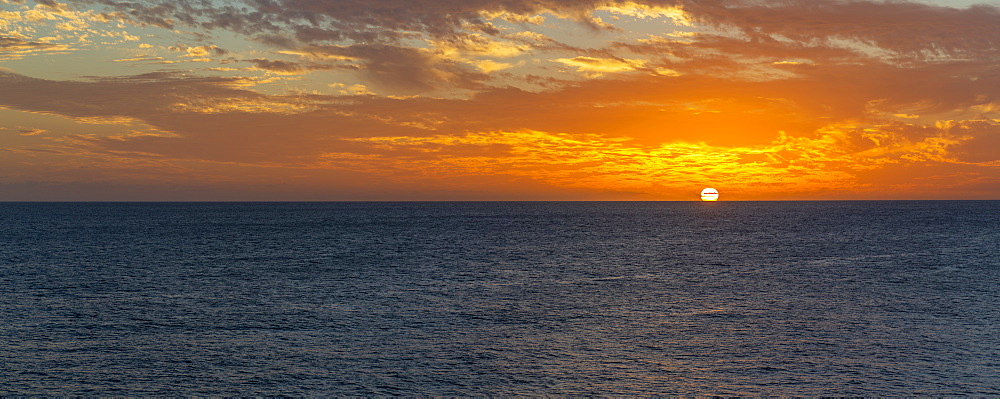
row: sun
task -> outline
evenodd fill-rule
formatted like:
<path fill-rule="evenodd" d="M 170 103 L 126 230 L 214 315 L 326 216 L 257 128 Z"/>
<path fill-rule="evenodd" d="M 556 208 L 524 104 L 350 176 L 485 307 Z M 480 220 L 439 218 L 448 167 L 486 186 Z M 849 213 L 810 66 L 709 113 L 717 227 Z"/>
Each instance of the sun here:
<path fill-rule="evenodd" d="M 712 188 L 705 188 L 700 193 L 702 201 L 717 201 L 719 197 L 719 193 L 716 189 Z"/>

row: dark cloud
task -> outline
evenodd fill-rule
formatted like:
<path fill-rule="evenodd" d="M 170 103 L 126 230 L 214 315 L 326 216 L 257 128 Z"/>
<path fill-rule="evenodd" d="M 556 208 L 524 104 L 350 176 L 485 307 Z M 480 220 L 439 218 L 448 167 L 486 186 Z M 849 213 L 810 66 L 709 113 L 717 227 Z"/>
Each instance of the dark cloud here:
<path fill-rule="evenodd" d="M 261 94 L 232 87 L 245 82 L 241 79 L 231 78 L 189 77 L 179 72 L 157 72 L 131 76 L 94 78 L 88 81 L 55 81 L 33 78 L 18 74 L 0 71 L 0 104 L 24 110 L 48 112 L 75 117 L 112 116 L 129 116 L 140 117 L 169 111 L 174 104 L 196 98 L 226 98 L 230 97 L 261 98 Z"/>
<path fill-rule="evenodd" d="M 182 22 L 192 26 L 196 22 L 192 17 L 194 10 L 190 7 L 182 7 L 188 2 L 159 2 L 153 3 L 106 0 L 97 0 L 95 1 L 78 1 L 74 3 L 97 3 L 108 7 L 115 11 L 104 14 L 110 17 L 115 17 L 128 20 L 139 25 L 150 25 L 168 29 L 173 29 L 178 17 Z M 204 8 L 197 11 L 198 15 L 209 12 L 210 8 Z"/>
<path fill-rule="evenodd" d="M 393 42 L 406 36 L 401 32 L 424 32 L 437 36 L 445 36 L 469 28 L 488 33 L 497 31 L 481 18 L 482 12 L 508 12 L 518 14 L 532 14 L 550 10 L 567 15 L 576 15 L 581 22 L 586 22 L 590 10 L 609 3 L 596 0 L 341 0 L 247 0 L 222 4 L 205 1 L 179 0 L 114 1 L 104 0 L 99 2 L 140 23 L 169 27 L 178 22 L 194 27 L 229 30 L 253 36 L 282 34 L 303 42 L 351 40 L 367 43 L 376 41 Z M 700 24 L 735 27 L 752 36 L 777 35 L 800 41 L 837 37 L 858 39 L 901 52 L 916 53 L 923 51 L 965 52 L 994 51 L 995 38 L 1000 34 L 1000 10 L 986 5 L 960 9 L 901 2 L 825 0 L 793 1 L 706 0 L 694 1 L 667 0 L 640 0 L 635 3 L 656 6 L 681 6 Z"/>
<path fill-rule="evenodd" d="M 801 59 L 813 64 L 894 63 L 900 65 L 959 61 L 994 62 L 1000 59 L 1000 8 L 983 6 L 959 9 L 904 2 L 825 0 L 637 0 L 640 5 L 682 7 L 703 32 L 683 42 L 621 43 L 608 48 L 577 49 L 551 41 L 528 46 L 539 51 L 603 54 L 603 58 L 622 58 L 624 53 L 642 54 L 655 60 L 650 65 L 682 70 L 689 73 L 724 74 L 734 70 L 746 70 L 747 62 L 766 63 Z M 442 42 L 459 43 L 471 32 L 502 35 L 482 14 L 503 12 L 528 15 L 550 10 L 588 24 L 592 10 L 610 4 L 601 0 L 263 0 L 245 0 L 221 3 L 204 0 L 153 0 L 131 1 L 99 0 L 100 4 L 137 23 L 171 27 L 178 23 L 197 30 L 228 30 L 276 47 L 350 57 L 361 61 L 354 64 L 339 63 L 339 68 L 358 68 L 373 84 L 393 92 L 420 93 L 445 88 L 481 88 L 485 77 L 473 69 L 436 56 L 425 50 L 405 45 L 407 39 L 424 34 Z M 287 73 L 298 71 L 289 61 L 254 61 L 258 68 Z M 809 65 L 788 64 L 768 67 L 772 76 L 785 77 L 804 71 Z M 300 64 L 303 70 L 319 69 Z M 97 0 L 76 0 L 84 4 Z"/>
<path fill-rule="evenodd" d="M 327 110 L 319 110 L 313 112 L 293 114 L 257 113 L 191 113 L 175 114 L 168 118 L 153 117 L 148 120 L 161 129 L 182 132 L 183 138 L 153 137 L 138 137 L 125 140 L 107 139 L 96 139 L 93 143 L 109 150 L 159 154 L 171 158 L 232 162 L 284 164 L 291 166 L 314 164 L 323 153 L 349 151 L 350 145 L 338 138 L 367 134 L 406 135 L 420 134 L 419 130 L 411 127 L 386 124 L 361 115 L 348 115 Z"/>
<path fill-rule="evenodd" d="M 295 39 L 303 43 L 339 42 L 346 39 L 345 33 L 339 30 L 327 28 L 320 28 L 312 26 L 299 26 L 294 29 Z"/>
<path fill-rule="evenodd" d="M 245 60 L 250 63 L 256 68 L 282 74 L 299 74 L 314 70 L 334 69 L 335 65 L 315 63 L 305 63 L 277 60 L 271 60 L 258 58 L 258 59 Z"/>
<path fill-rule="evenodd" d="M 407 36 L 404 32 L 424 32 L 437 36 L 444 36 L 469 27 L 482 32 L 499 32 L 480 17 L 482 11 L 504 11 L 520 14 L 530 14 L 550 10 L 580 16 L 580 21 L 590 23 L 585 17 L 587 10 L 607 3 L 599 0 L 499 0 L 338 0 L 248 0 L 218 4 L 206 1 L 178 0 L 117 1 L 113 0 L 77 0 L 78 3 L 99 3 L 138 23 L 172 28 L 177 22 L 203 29 L 224 29 L 255 37 L 272 37 L 279 35 L 309 43 L 315 40 L 350 40 L 360 43 L 394 43 Z M 660 4 L 675 4 L 675 1 L 655 1 Z"/>
<path fill-rule="evenodd" d="M 466 66 L 441 57 L 431 51 L 415 48 L 386 45 L 352 45 L 348 46 L 313 46 L 303 49 L 307 53 L 320 57 L 339 57 L 357 61 L 360 73 L 376 85 L 406 93 L 421 93 L 443 88 L 479 88 L 486 75 L 473 71 Z"/>
<path fill-rule="evenodd" d="M 23 127 L 18 129 L 18 132 L 23 136 L 29 136 L 38 135 L 42 134 L 46 132 L 46 130 L 35 128 L 23 128 Z"/>
<path fill-rule="evenodd" d="M 913 3 L 895 2 L 811 0 L 807 1 L 776 1 L 754 2 L 749 5 L 716 9 L 692 14 L 699 22 L 717 26 L 731 26 L 739 28 L 750 38 L 775 36 L 815 45 L 830 45 L 829 40 L 854 39 L 863 44 L 871 43 L 881 48 L 897 52 L 904 56 L 922 59 L 943 56 L 968 57 L 997 57 L 997 39 L 1000 35 L 1000 9 L 985 5 L 962 9 L 949 8 Z"/>
<path fill-rule="evenodd" d="M 296 162 L 304 159 L 313 160 L 325 151 L 334 151 L 344 146 L 334 138 L 371 134 L 410 135 L 419 134 L 417 128 L 385 123 L 367 114 L 353 115 L 323 103 L 339 99 L 322 96 L 305 96 L 298 98 L 267 96 L 234 86 L 244 82 L 237 79 L 207 78 L 191 78 L 179 73 L 162 72 L 113 78 L 92 78 L 88 81 L 50 81 L 0 71 L 0 105 L 21 110 L 61 115 L 78 118 L 101 117 L 126 117 L 140 120 L 162 131 L 176 133 L 174 137 L 143 136 L 131 137 L 76 137 L 75 140 L 93 147 L 92 151 L 131 152 L 166 157 L 226 162 Z M 313 110 L 290 113 L 253 111 L 262 108 L 275 108 L 285 104 L 298 104 L 311 100 Z M 244 105 L 250 111 L 242 111 Z"/>
<path fill-rule="evenodd" d="M 302 65 L 298 63 L 278 60 L 257 59 L 247 60 L 257 68 L 282 73 L 301 73 L 305 71 Z"/>
<path fill-rule="evenodd" d="M 40 50 L 47 50 L 60 48 L 62 46 L 56 44 L 28 41 L 20 38 L 0 36 L 0 53 L 5 52 L 16 52 Z"/>
<path fill-rule="evenodd" d="M 961 161 L 973 163 L 994 163 L 994 167 L 1000 167 L 1000 122 L 993 120 L 973 120 L 954 123 L 944 129 L 955 137 L 969 137 L 955 148 L 954 152 Z"/>
<path fill-rule="evenodd" d="M 699 26 L 712 28 L 695 36 L 614 44 L 610 49 L 643 55 L 653 59 L 655 65 L 688 73 L 730 76 L 739 73 L 743 79 L 780 79 L 811 74 L 814 69 L 842 65 L 855 69 L 861 79 L 868 74 L 856 67 L 884 69 L 886 63 L 902 69 L 917 67 L 949 77 L 966 74 L 973 68 L 983 72 L 985 64 L 995 64 L 1000 58 L 1000 8 L 986 6 L 958 9 L 903 2 L 841 1 L 816 1 L 784 1 L 732 2 L 726 7 L 696 3 L 686 7 Z"/>

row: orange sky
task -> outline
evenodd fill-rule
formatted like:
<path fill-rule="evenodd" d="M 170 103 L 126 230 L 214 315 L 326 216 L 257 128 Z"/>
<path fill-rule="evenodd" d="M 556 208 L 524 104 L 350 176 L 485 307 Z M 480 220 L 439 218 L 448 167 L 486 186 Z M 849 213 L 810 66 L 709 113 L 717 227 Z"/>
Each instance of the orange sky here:
<path fill-rule="evenodd" d="M 963 2 L 803 1 L 707 1 L 261 0 L 207 2 L 150 0 L 122 3 L 0 0 L 0 200 L 696 200 L 702 187 L 717 187 L 723 200 L 860 199 L 1000 199 L 1000 7 Z"/>

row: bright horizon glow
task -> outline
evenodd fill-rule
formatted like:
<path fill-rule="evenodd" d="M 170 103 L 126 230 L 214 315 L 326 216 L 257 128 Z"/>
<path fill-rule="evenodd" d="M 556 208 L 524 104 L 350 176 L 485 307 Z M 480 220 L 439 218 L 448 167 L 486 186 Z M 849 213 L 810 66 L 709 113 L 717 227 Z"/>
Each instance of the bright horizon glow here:
<path fill-rule="evenodd" d="M 132 2 L 0 0 L 0 201 L 589 200 L 688 200 L 702 182 L 722 182 L 730 200 L 1000 199 L 1000 99 L 995 38 L 1000 36 L 1000 10 L 995 2 L 972 7 L 968 1 L 905 2 L 817 0 L 810 2 L 736 0 L 722 4 L 684 0 L 595 2 L 591 0 L 481 2 L 374 0 L 362 3 L 297 0 L 174 3 L 168 0 L 137 0 Z"/>
<path fill-rule="evenodd" d="M 701 191 L 700 196 L 701 200 L 710 202 L 714 201 L 718 201 L 719 197 L 719 193 L 716 189 L 712 188 L 706 188 Z"/>

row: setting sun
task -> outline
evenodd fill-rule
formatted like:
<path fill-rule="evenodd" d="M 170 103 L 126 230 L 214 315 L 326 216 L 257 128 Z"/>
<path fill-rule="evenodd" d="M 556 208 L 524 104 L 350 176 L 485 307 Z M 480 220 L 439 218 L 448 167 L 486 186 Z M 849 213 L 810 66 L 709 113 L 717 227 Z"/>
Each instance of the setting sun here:
<path fill-rule="evenodd" d="M 716 189 L 712 188 L 706 188 L 701 191 L 700 196 L 702 201 L 717 201 L 719 198 L 719 193 Z"/>

